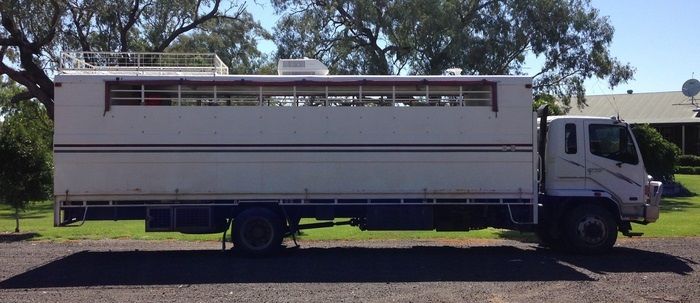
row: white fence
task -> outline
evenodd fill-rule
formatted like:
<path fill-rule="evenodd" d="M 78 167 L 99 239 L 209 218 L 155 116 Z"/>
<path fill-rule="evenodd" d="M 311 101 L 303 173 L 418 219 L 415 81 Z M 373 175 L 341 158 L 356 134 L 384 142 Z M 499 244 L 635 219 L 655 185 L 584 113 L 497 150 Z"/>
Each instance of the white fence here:
<path fill-rule="evenodd" d="M 229 73 L 228 68 L 215 53 L 147 53 L 125 52 L 65 52 L 61 54 L 60 71 L 64 73 L 126 72 L 156 72 L 160 74 L 182 73 L 193 74 L 203 74 L 224 75 Z"/>

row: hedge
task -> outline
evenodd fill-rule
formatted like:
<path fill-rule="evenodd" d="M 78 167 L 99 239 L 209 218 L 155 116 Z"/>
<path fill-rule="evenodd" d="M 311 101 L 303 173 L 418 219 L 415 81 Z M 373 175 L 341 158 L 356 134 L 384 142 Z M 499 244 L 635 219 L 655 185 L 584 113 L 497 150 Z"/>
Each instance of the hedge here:
<path fill-rule="evenodd" d="M 678 174 L 685 174 L 696 175 L 700 175 L 700 166 L 677 166 L 675 169 L 675 173 Z"/>
<path fill-rule="evenodd" d="M 677 166 L 685 166 L 700 167 L 700 156 L 692 155 L 682 155 L 677 158 Z"/>
<path fill-rule="evenodd" d="M 652 175 L 654 179 L 666 182 L 673 181 L 674 168 L 678 157 L 681 153 L 680 149 L 674 144 L 664 139 L 658 131 L 647 124 L 634 125 L 633 132 L 638 144 L 647 172 Z"/>

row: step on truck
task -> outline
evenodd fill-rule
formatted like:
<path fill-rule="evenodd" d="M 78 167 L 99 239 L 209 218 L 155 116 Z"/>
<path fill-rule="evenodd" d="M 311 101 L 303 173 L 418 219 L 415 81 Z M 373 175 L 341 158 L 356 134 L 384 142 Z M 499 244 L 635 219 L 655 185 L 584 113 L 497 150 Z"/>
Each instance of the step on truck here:
<path fill-rule="evenodd" d="M 64 226 L 88 220 L 144 220 L 146 232 L 173 231 L 185 233 L 225 233 L 230 230 L 235 249 L 249 254 L 269 254 L 279 249 L 284 237 L 296 235 L 300 229 L 349 224 L 364 230 L 415 230 L 466 231 L 490 227 L 536 233 L 544 246 L 590 253 L 605 252 L 613 246 L 619 233 L 632 237 L 631 223 L 646 224 L 658 220 L 661 184 L 648 175 L 629 125 L 617 118 L 546 116 L 546 108 L 532 111 L 532 78 L 524 76 L 449 75 L 435 76 L 351 76 L 327 75 L 327 68 L 314 59 L 279 60 L 279 75 L 228 75 L 228 69 L 215 54 L 114 53 L 76 52 L 63 54 L 60 71 L 55 78 L 54 196 L 54 225 Z"/>

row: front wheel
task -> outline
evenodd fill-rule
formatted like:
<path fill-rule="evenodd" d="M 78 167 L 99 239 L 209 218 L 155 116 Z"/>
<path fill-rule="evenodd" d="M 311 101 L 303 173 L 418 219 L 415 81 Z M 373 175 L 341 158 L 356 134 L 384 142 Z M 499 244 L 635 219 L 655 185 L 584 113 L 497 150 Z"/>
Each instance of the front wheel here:
<path fill-rule="evenodd" d="M 578 252 L 586 254 L 592 254 L 605 252 L 610 250 L 616 242 L 618 230 L 616 222 L 608 210 L 598 205 L 582 205 L 573 209 L 567 216 L 564 223 L 564 231 L 569 248 L 574 252 Z"/>
<path fill-rule="evenodd" d="M 278 251 L 281 246 L 283 235 L 283 227 L 282 222 L 279 216 L 270 210 L 263 208 L 252 208 L 242 212 L 234 219 L 234 223 L 232 229 L 232 238 L 234 245 L 234 249 L 249 255 L 268 255 Z"/>

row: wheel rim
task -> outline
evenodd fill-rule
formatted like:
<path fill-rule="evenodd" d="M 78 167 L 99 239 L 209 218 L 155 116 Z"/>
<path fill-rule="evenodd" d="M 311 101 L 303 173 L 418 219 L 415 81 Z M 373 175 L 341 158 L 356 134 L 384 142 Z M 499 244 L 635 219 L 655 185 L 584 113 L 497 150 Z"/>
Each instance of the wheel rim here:
<path fill-rule="evenodd" d="M 257 250 L 266 248 L 272 243 L 274 236 L 274 229 L 271 222 L 263 218 L 254 218 L 249 220 L 243 225 L 242 230 L 242 241 L 251 249 Z"/>
<path fill-rule="evenodd" d="M 604 221 L 600 218 L 592 216 L 587 216 L 582 219 L 577 226 L 577 233 L 580 239 L 585 243 L 590 246 L 595 246 L 600 245 L 605 242 L 608 232 Z"/>

